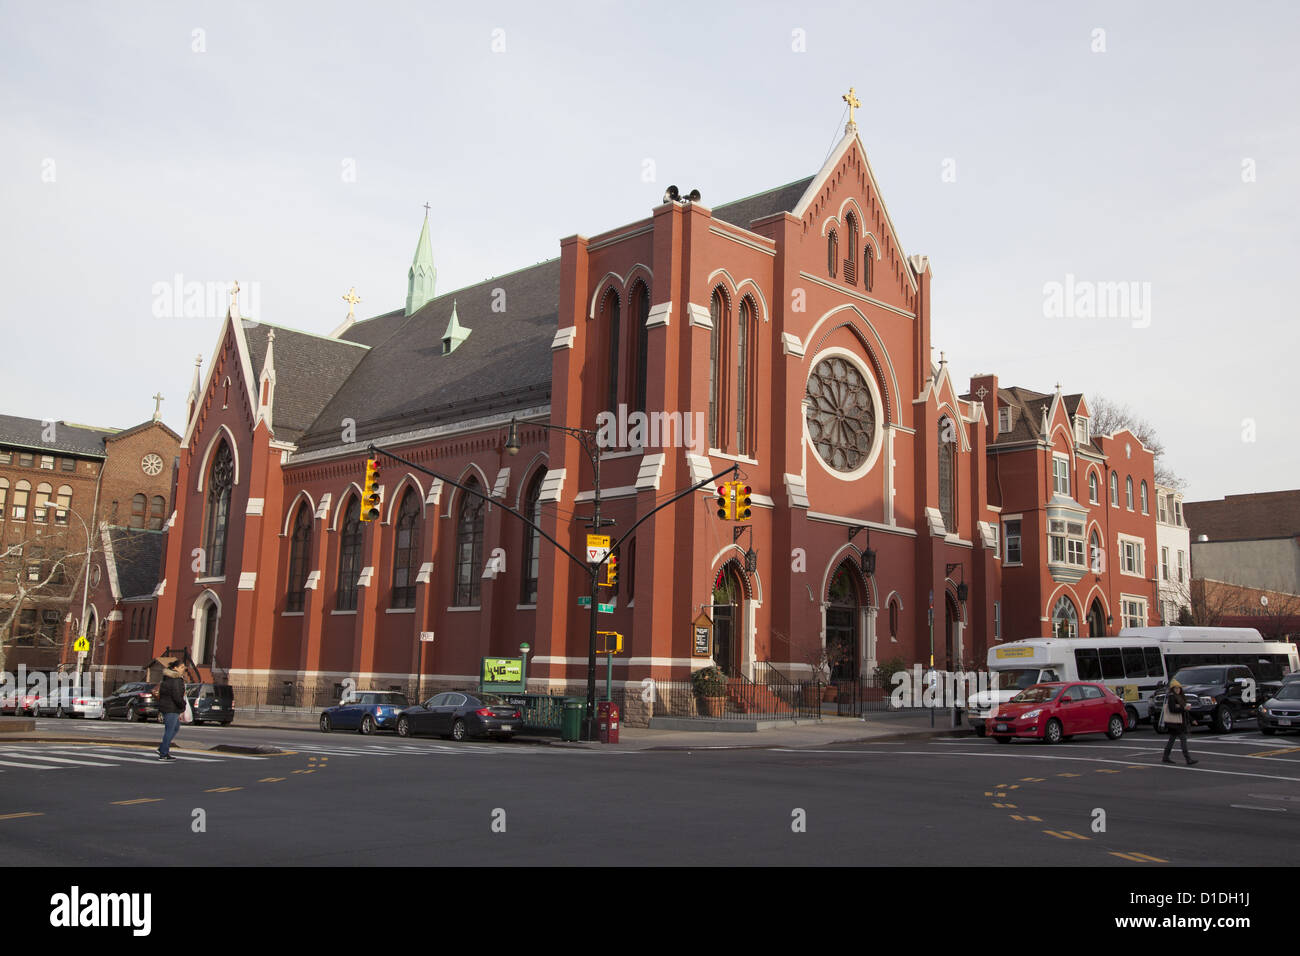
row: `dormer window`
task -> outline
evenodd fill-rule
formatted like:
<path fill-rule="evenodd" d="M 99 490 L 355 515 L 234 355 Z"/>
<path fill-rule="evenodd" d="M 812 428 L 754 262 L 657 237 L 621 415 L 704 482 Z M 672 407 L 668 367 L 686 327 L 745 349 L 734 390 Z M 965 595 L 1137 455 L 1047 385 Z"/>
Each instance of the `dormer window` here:
<path fill-rule="evenodd" d="M 449 337 L 445 337 L 442 341 L 442 354 L 445 355 L 450 354 L 452 350 L 452 339 Z"/>
<path fill-rule="evenodd" d="M 1090 441 L 1089 428 L 1089 418 L 1082 416 L 1076 416 L 1075 421 L 1075 433 L 1076 443 L 1085 444 Z"/>
<path fill-rule="evenodd" d="M 998 430 L 1000 434 L 1006 434 L 1011 432 L 1012 428 L 1012 410 L 1010 406 L 1004 406 L 998 409 Z"/>

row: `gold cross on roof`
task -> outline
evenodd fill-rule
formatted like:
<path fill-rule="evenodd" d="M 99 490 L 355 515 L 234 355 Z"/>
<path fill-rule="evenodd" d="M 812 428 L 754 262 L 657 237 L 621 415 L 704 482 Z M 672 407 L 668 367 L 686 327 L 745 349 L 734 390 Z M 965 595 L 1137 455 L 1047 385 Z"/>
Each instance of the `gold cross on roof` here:
<path fill-rule="evenodd" d="M 855 88 L 851 86 L 847 95 L 842 96 L 842 99 L 848 104 L 850 113 L 848 124 L 855 124 L 854 113 L 854 108 L 861 108 L 861 101 L 855 96 Z"/>
<path fill-rule="evenodd" d="M 354 310 L 355 304 L 361 301 L 360 297 L 356 295 L 355 287 L 352 287 L 347 294 L 342 297 L 343 300 L 348 302 L 350 307 L 348 317 L 352 318 L 355 314 Z"/>

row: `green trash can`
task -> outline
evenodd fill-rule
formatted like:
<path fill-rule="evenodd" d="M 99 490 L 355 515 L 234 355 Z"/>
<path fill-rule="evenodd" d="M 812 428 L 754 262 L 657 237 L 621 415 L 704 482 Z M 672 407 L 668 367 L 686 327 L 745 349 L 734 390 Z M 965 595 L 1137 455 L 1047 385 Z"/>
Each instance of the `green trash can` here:
<path fill-rule="evenodd" d="M 580 741 L 582 723 L 586 705 L 585 699 L 577 698 L 565 698 L 562 718 L 561 735 L 562 741 Z"/>

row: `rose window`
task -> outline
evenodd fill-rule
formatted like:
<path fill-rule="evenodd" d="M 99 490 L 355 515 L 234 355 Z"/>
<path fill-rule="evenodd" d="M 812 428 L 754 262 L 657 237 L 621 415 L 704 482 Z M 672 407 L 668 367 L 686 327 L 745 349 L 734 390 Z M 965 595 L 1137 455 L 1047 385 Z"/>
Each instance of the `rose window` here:
<path fill-rule="evenodd" d="M 865 376 L 853 363 L 842 357 L 831 357 L 820 362 L 812 371 L 807 384 L 806 421 L 811 441 L 819 456 L 833 469 L 846 473 L 857 470 L 868 458 L 875 438 L 876 420 L 875 404 Z"/>

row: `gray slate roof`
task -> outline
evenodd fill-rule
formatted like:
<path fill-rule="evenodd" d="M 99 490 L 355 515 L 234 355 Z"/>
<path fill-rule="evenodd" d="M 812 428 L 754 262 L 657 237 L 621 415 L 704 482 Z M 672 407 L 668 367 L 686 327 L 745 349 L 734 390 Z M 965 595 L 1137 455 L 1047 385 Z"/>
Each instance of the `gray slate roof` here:
<path fill-rule="evenodd" d="M 714 218 L 748 229 L 753 221 L 781 212 L 791 212 L 815 177 L 810 176 L 795 182 L 717 207 L 712 210 Z"/>
<path fill-rule="evenodd" d="M 116 429 L 100 429 L 60 422 L 55 422 L 55 442 L 43 441 L 44 424 L 41 420 L 0 415 L 0 446 L 7 446 L 90 457 L 105 458 L 104 439 L 116 433 Z"/>
<path fill-rule="evenodd" d="M 159 579 L 164 532 L 111 526 L 108 530 L 113 549 L 113 561 L 122 599 L 152 595 Z"/>
<path fill-rule="evenodd" d="M 403 308 L 396 311 L 358 322 L 341 335 L 340 338 L 372 347 L 381 344 L 405 323 L 406 316 Z"/>
<path fill-rule="evenodd" d="M 560 261 L 555 259 L 439 296 L 397 325 L 392 314 L 353 327 L 346 335 L 370 336 L 365 327 L 376 321 L 396 326 L 388 335 L 375 335 L 376 345 L 368 351 L 298 443 L 300 451 L 316 450 L 340 443 L 340 423 L 345 417 L 357 420 L 357 441 L 549 401 L 552 369 L 551 345 L 558 326 Z M 442 355 L 442 341 L 455 301 L 459 322 L 472 333 L 452 354 Z M 498 301 L 505 311 L 492 311 Z M 277 333 L 277 367 L 280 340 Z"/>
<path fill-rule="evenodd" d="M 335 340 L 265 323 L 254 323 L 244 319 L 244 330 L 249 344 L 250 358 L 255 379 L 260 376 L 265 359 L 269 329 L 275 327 L 274 360 L 276 383 L 272 421 L 276 439 L 296 442 L 317 418 L 331 396 L 337 392 L 366 354 L 366 349 L 354 343 Z"/>

